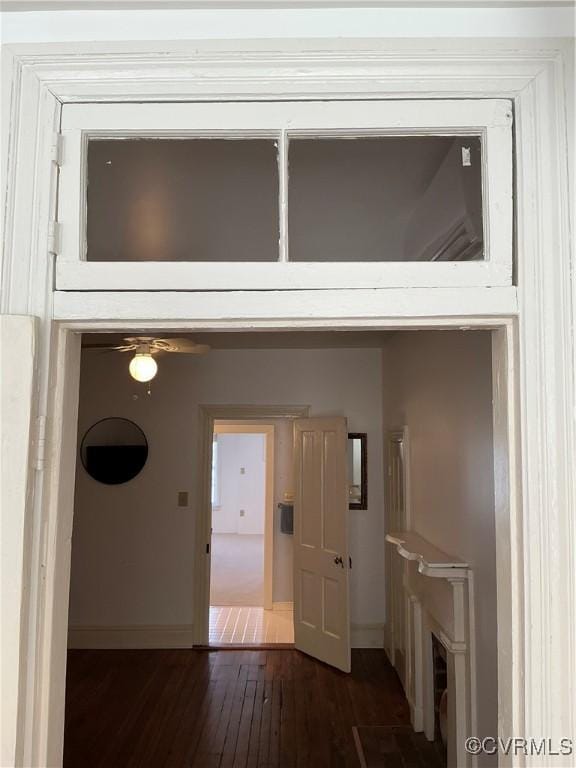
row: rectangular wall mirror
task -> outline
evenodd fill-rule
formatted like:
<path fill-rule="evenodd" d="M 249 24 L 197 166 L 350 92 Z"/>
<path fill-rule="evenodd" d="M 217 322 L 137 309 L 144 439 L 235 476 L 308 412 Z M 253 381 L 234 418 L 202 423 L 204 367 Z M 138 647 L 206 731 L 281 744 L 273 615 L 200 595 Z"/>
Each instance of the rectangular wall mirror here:
<path fill-rule="evenodd" d="M 349 487 L 349 509 L 367 510 L 367 433 L 348 433 L 348 465 Z"/>

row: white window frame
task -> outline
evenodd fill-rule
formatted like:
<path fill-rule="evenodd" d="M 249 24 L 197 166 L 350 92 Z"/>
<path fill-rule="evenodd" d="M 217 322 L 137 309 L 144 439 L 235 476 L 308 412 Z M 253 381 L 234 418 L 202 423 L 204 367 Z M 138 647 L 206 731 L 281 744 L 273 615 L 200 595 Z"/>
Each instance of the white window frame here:
<path fill-rule="evenodd" d="M 506 99 L 442 100 L 414 100 L 238 102 L 158 104 L 66 104 L 62 110 L 63 157 L 59 182 L 59 243 L 55 284 L 59 290 L 262 290 L 421 287 L 511 286 L 512 282 L 512 240 L 513 222 L 512 199 L 512 102 Z M 389 136 L 394 135 L 480 136 L 482 144 L 482 185 L 484 240 L 484 260 L 467 262 L 311 262 L 290 262 L 288 236 L 288 147 L 290 139 L 304 136 L 331 137 Z M 278 142 L 279 172 L 279 239 L 278 262 L 86 262 L 86 181 L 87 149 L 90 138 L 270 138 Z"/>

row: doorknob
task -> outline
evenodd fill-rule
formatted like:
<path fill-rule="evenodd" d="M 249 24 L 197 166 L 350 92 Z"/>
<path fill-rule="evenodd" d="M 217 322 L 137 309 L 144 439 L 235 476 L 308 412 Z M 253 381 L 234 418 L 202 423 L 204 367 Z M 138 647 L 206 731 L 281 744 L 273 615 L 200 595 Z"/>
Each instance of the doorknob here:
<path fill-rule="evenodd" d="M 344 564 L 343 559 L 341 556 L 335 556 L 334 558 L 334 562 L 336 565 L 340 565 L 343 569 L 344 568 Z"/>

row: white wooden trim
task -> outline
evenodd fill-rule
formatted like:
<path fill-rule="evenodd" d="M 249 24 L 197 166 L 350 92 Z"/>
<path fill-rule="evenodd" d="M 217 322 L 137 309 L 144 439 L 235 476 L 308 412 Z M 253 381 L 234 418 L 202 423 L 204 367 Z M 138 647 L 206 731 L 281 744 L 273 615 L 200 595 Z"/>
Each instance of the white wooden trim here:
<path fill-rule="evenodd" d="M 468 564 L 457 559 L 452 558 L 433 546 L 419 535 L 408 531 L 386 533 L 386 541 L 394 546 L 399 556 L 409 561 L 416 561 L 418 565 L 418 573 L 434 578 L 463 578 L 467 577 Z"/>
<path fill-rule="evenodd" d="M 49 86 L 50 92 L 60 103 L 89 102 L 166 101 L 277 100 L 280 93 L 283 98 L 311 99 L 326 98 L 362 99 L 369 98 L 513 98 L 517 104 L 524 89 L 540 77 L 550 64 L 564 53 L 571 55 L 570 44 L 560 40 L 472 40 L 419 41 L 415 40 L 358 40 L 341 38 L 336 44 L 331 40 L 216 41 L 210 40 L 132 43 L 106 42 L 59 44 L 55 46 L 11 45 L 7 55 L 17 87 L 11 106 L 17 113 L 22 80 L 40 90 Z M 304 76 L 302 66 L 310 67 Z"/>
<path fill-rule="evenodd" d="M 576 678 L 576 528 L 573 523 L 573 512 L 576 507 L 576 462 L 574 409 L 575 385 L 573 328 L 575 277 L 573 240 L 570 236 L 569 200 L 565 127 L 566 108 L 561 89 L 564 73 L 562 60 L 554 59 L 523 93 L 518 105 L 519 155 L 523 162 L 518 168 L 517 198 L 518 218 L 518 248 L 522 256 L 518 263 L 520 323 L 519 358 L 523 507 L 522 528 L 515 531 L 522 544 L 522 577 L 526 596 L 522 614 L 532 627 L 525 641 L 523 662 L 525 694 L 523 715 L 527 733 L 545 733 L 559 740 L 564 732 L 576 734 L 576 702 L 566 681 Z M 554 250 L 555 258 L 549 258 L 550 249 Z M 536 198 L 533 193 L 536 186 L 540 192 Z"/>
<path fill-rule="evenodd" d="M 60 169 L 58 214 L 60 237 L 56 288 L 69 290 L 222 289 L 272 289 L 466 285 L 511 285 L 512 277 L 512 106 L 510 100 L 388 100 L 354 101 L 354 108 L 342 101 L 303 101 L 148 104 L 67 104 L 62 111 L 63 158 Z M 301 136 L 368 136 L 373 135 L 473 135 L 482 137 L 482 158 L 484 261 L 467 263 L 356 263 L 351 252 L 349 264 L 317 263 L 289 263 L 288 224 L 288 140 Z M 279 149 L 279 259 L 272 263 L 148 263 L 140 280 L 140 263 L 90 262 L 75 270 L 86 257 L 86 152 L 89 139 L 135 136 L 170 138 L 207 136 L 226 137 L 269 136 L 277 141 Z M 350 285 L 350 271 L 356 276 Z"/>
<path fill-rule="evenodd" d="M 278 160 L 279 182 L 279 262 L 283 264 L 289 261 L 289 221 L 288 217 L 289 183 L 289 159 L 288 155 L 289 147 L 289 137 L 286 130 L 281 130 L 278 137 Z M 239 274 L 235 275 L 242 280 Z"/>
<path fill-rule="evenodd" d="M 18 691 L 25 661 L 21 656 L 18 633 L 13 632 L 13 627 L 19 627 L 26 634 L 28 616 L 23 607 L 22 593 L 31 589 L 25 564 L 31 526 L 28 519 L 12 512 L 26 506 L 30 468 L 33 472 L 44 463 L 45 441 L 45 422 L 35 419 L 33 391 L 35 386 L 37 321 L 32 316 L 0 316 L 0 385 L 2 436 L 0 468 L 1 475 L 0 486 L 2 514 L 1 563 L 2 598 L 1 605 L 1 640 L 2 654 L 1 667 L 2 695 L 0 765 L 15 765 L 19 747 L 17 743 L 21 735 Z"/>
<path fill-rule="evenodd" d="M 64 700 L 62 685 L 63 679 L 53 673 L 57 668 L 65 676 L 68 621 L 71 551 L 77 447 L 77 425 L 80 367 L 80 337 L 55 326 L 52 340 L 48 406 L 51 417 L 48 421 L 47 440 L 50 450 L 46 457 L 46 471 L 38 474 L 38 480 L 45 482 L 45 502 L 47 509 L 57 509 L 59 514 L 46 516 L 40 527 L 37 558 L 31 563 L 41 571 L 37 588 L 45 587 L 37 621 L 38 666 L 28 684 L 37 686 L 38 695 L 30 699 L 31 710 L 27 711 L 27 724 L 36 723 L 35 739 L 25 739 L 22 766 L 60 766 L 63 758 Z"/>
<path fill-rule="evenodd" d="M 408 617 L 412 604 L 418 605 L 422 611 L 422 621 L 413 623 L 409 620 L 405 623 L 408 636 L 405 640 L 409 667 L 409 648 L 421 646 L 417 653 L 424 665 L 411 680 L 410 672 L 404 685 L 407 694 L 423 704 L 422 723 L 428 739 L 434 739 L 434 711 L 430 633 L 434 633 L 448 651 L 449 727 L 447 753 L 448 768 L 463 768 L 476 765 L 475 758 L 465 748 L 465 737 L 478 734 L 475 709 L 476 692 L 474 628 L 473 572 L 466 564 L 452 563 L 449 558 L 423 538 L 407 533 L 405 541 L 400 538 L 400 544 L 409 543 L 410 547 L 399 546 L 399 537 L 386 536 L 396 551 L 392 556 L 427 564 L 428 568 L 417 567 L 418 572 L 428 577 L 447 579 L 451 588 L 448 593 L 438 591 L 434 582 L 427 587 L 417 575 L 413 565 L 404 571 L 404 584 L 396 586 L 407 600 Z M 438 611 L 438 606 L 444 602 L 450 603 L 448 612 Z M 421 688 L 411 689 L 412 682 Z"/>
<path fill-rule="evenodd" d="M 511 286 L 512 266 L 485 261 L 469 262 L 358 262 L 351 267 L 351 263 L 243 262 L 188 263 L 178 262 L 109 262 L 67 261 L 56 259 L 56 284 L 59 291 L 104 291 L 112 289 L 126 291 L 174 291 L 176 286 L 178 291 L 217 290 L 267 290 L 409 288 Z M 80 238 L 79 228 L 73 225 L 71 237 L 76 240 Z M 69 228 L 63 227 L 61 232 L 66 233 Z"/>
<path fill-rule="evenodd" d="M 467 642 L 470 636 L 468 632 L 461 640 L 456 640 L 449 635 L 423 601 L 423 631 L 421 635 L 423 645 L 422 654 L 425 668 L 422 677 L 424 688 L 422 699 L 424 704 L 423 717 L 426 735 L 429 740 L 434 740 L 434 727 L 433 666 L 431 648 L 431 633 L 435 635 L 447 651 L 447 669 L 449 697 L 448 702 L 449 740 L 447 746 L 447 768 L 465 768 L 477 765 L 477 756 L 471 754 L 464 749 L 466 735 L 478 733 L 476 724 L 472 719 L 471 702 L 475 697 L 476 693 L 469 675 L 469 670 L 476 665 Z M 455 623 L 463 621 L 463 613 L 465 601 L 466 580 L 458 580 L 451 584 L 452 590 L 453 611 Z M 500 764 L 500 754 L 497 762 Z"/>
<path fill-rule="evenodd" d="M 404 425 L 384 431 L 386 439 L 384 457 L 384 467 L 386 507 L 387 511 L 385 519 L 385 543 L 389 541 L 388 537 L 392 528 L 398 527 L 409 531 L 411 519 L 409 509 L 409 504 L 411 489 L 409 473 L 408 428 Z M 402 591 L 402 583 L 397 583 L 397 577 L 394 571 L 394 561 L 387 557 L 387 548 L 384 543 L 387 617 L 385 628 L 385 646 L 392 665 L 396 667 L 397 630 L 393 606 L 394 602 L 394 594 Z M 403 519 L 393 519 L 392 511 L 395 507 L 392 496 L 393 491 L 391 457 L 391 448 L 393 444 L 400 444 L 402 448 L 403 472 L 402 478 L 403 486 L 402 491 L 404 502 Z M 403 580 L 407 569 L 403 565 L 402 570 L 398 576 Z M 400 642 L 407 642 L 407 638 L 400 638 Z"/>
<path fill-rule="evenodd" d="M 575 564 L 576 532 L 570 520 L 575 498 L 574 381 L 574 320 L 571 293 L 576 288 L 569 231 L 566 114 L 568 96 L 564 62 L 572 60 L 573 44 L 562 40 L 366 41 L 323 40 L 97 43 L 7 46 L 3 69 L 7 84 L 4 200 L 3 312 L 40 316 L 38 395 L 34 406 L 49 422 L 73 418 L 51 398 L 50 379 L 62 362 L 54 357 L 51 289 L 54 277 L 51 260 L 46 255 L 54 171 L 49 157 L 53 133 L 57 129 L 61 102 L 124 100 L 153 101 L 291 98 L 510 98 L 514 100 L 517 185 L 516 191 L 519 300 L 518 343 L 513 352 L 518 379 L 511 386 L 521 439 L 511 482 L 508 510 L 514 598 L 504 629 L 515 640 L 510 647 L 498 647 L 499 659 L 510 671 L 509 707 L 500 713 L 499 736 L 545 734 L 553 737 L 576 732 L 575 704 L 566 683 L 576 672 Z M 11 510 L 30 521 L 32 546 L 25 554 L 32 590 L 23 596 L 22 611 L 29 611 L 28 631 L 17 631 L 24 665 L 18 705 L 22 732 L 20 762 L 28 766 L 58 765 L 61 758 L 61 720 L 65 665 L 62 653 L 51 655 L 62 642 L 61 624 L 66 625 L 66 557 L 57 560 L 49 547 L 47 571 L 39 554 L 43 520 L 50 526 L 69 509 L 55 500 L 59 483 L 66 487 L 56 435 L 49 471 L 37 475 L 25 506 Z M 339 318 L 265 317 L 249 322 L 229 317 L 216 321 L 201 318 L 188 324 L 193 328 L 300 327 L 445 327 L 455 320 L 448 310 L 444 317 Z M 86 317 L 60 324 L 69 329 L 143 328 L 141 322 L 111 317 L 101 320 Z M 493 327 L 505 324 L 482 311 L 482 302 L 474 301 L 458 319 L 462 325 Z M 159 326 L 184 328 L 185 321 L 158 321 Z M 77 375 L 76 365 L 69 363 L 57 375 Z M 515 417 L 508 412 L 508 430 Z M 50 493 L 47 475 L 54 479 Z"/>
<path fill-rule="evenodd" d="M 290 137 L 305 135 L 320 136 L 407 135 L 411 134 L 476 135 L 484 128 L 510 128 L 512 123 L 511 103 L 508 99 L 458 100 L 443 100 L 439 102 L 415 99 L 410 101 L 355 101 L 354 110 L 341 101 L 307 101 L 245 102 L 239 110 L 231 103 L 176 103 L 161 105 L 146 103 L 116 103 L 108 105 L 93 103 L 66 105 L 63 110 L 61 128 L 65 138 L 69 131 L 82 131 L 85 136 L 103 138 L 138 136 L 179 137 L 191 135 L 213 135 L 234 136 L 253 135 L 278 137 L 280 131 L 287 130 Z"/>
<path fill-rule="evenodd" d="M 193 644 L 193 625 L 123 625 L 121 626 L 70 626 L 68 633 L 68 648 L 73 649 L 151 649 L 174 648 L 191 648 Z"/>
<path fill-rule="evenodd" d="M 492 332 L 493 437 L 494 451 L 494 506 L 497 573 L 496 586 L 497 599 L 498 691 L 498 716 L 506 722 L 521 722 L 518 697 L 514 695 L 515 670 L 523 665 L 523 638 L 513 631 L 513 626 L 523 626 L 522 576 L 521 547 L 514 546 L 514 542 L 521 540 L 520 482 L 518 476 L 520 466 L 519 443 L 519 406 L 516 391 L 518 380 L 517 325 L 512 324 Z M 514 757 L 510 755 L 499 755 L 499 766 L 503 767 L 514 765 Z M 475 630 L 471 637 L 471 644 L 475 642 Z M 472 579 L 469 580 L 469 589 L 473 588 Z"/>
<path fill-rule="evenodd" d="M 265 434 L 266 442 L 265 506 L 263 583 L 264 587 L 263 608 L 272 610 L 273 580 L 273 563 L 274 503 L 275 449 L 275 425 L 260 423 L 262 424 L 247 423 L 234 423 L 214 424 L 214 434 Z"/>
<path fill-rule="evenodd" d="M 402 528 L 407 531 L 411 531 L 412 525 L 411 502 L 411 485 L 410 468 L 411 460 L 410 448 L 409 429 L 406 424 L 396 428 L 387 430 L 386 434 L 387 438 L 387 444 L 394 441 L 402 443 L 403 452 L 404 486 L 403 490 L 404 496 L 404 518 Z M 385 462 L 389 461 L 388 453 L 385 455 Z M 386 471 L 385 478 L 387 484 L 388 473 Z M 387 464 L 385 471 L 389 468 Z"/>
<path fill-rule="evenodd" d="M 253 319 L 246 320 L 225 318 L 218 320 L 159 320 L 148 322 L 132 319 L 118 320 L 114 319 L 102 320 L 79 319 L 58 321 L 59 327 L 76 332 L 124 332 L 128 330 L 162 332 L 166 331 L 193 332 L 219 330 L 231 331 L 292 329 L 303 331 L 325 329 L 358 331 L 359 330 L 405 330 L 456 329 L 468 331 L 476 329 L 497 329 L 506 324 L 510 317 L 461 315 L 441 316 L 428 317 L 391 317 L 329 318 L 325 317 L 313 318 L 295 318 L 291 320 L 271 318 Z"/>
<path fill-rule="evenodd" d="M 276 319 L 303 320 L 328 319 L 328 326 L 333 318 L 342 321 L 363 318 L 429 318 L 450 316 L 473 317 L 477 312 L 479 316 L 514 316 L 517 312 L 516 288 L 466 288 L 342 290 L 308 291 L 176 292 L 66 292 L 58 291 L 54 293 L 54 318 L 61 321 L 90 320 L 107 320 L 134 321 L 153 324 L 158 321 L 231 320 L 255 321 Z"/>
<path fill-rule="evenodd" d="M 194 601 L 193 605 L 194 627 L 194 645 L 207 645 L 209 636 L 210 578 L 210 559 L 207 548 L 211 538 L 211 508 L 210 495 L 212 438 L 215 420 L 246 422 L 259 420 L 289 418 L 293 419 L 308 415 L 310 406 L 224 404 L 220 405 L 200 405 L 199 410 L 199 457 L 197 510 L 195 530 L 194 583 Z M 271 539 L 273 535 L 273 514 L 267 516 L 267 528 L 266 535 Z M 269 583 L 272 587 L 272 557 L 268 563 L 269 573 Z M 272 606 L 272 594 L 268 606 Z"/>

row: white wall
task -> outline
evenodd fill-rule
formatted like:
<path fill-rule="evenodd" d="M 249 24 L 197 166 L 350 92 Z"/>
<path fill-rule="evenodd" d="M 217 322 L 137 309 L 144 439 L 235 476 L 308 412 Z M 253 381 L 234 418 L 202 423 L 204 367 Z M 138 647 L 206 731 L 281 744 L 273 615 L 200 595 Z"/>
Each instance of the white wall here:
<path fill-rule="evenodd" d="M 350 510 L 350 543 L 354 566 L 351 575 L 351 621 L 362 624 L 379 624 L 384 618 L 381 353 L 378 349 L 284 350 L 213 350 L 204 356 L 166 355 L 159 362 L 159 374 L 152 384 L 152 396 L 127 375 L 128 357 L 94 351 L 83 353 L 79 423 L 80 436 L 95 420 L 113 415 L 134 419 L 146 433 L 150 447 L 149 460 L 141 474 L 125 486 L 105 487 L 92 480 L 80 466 L 78 472 L 73 540 L 70 621 L 71 626 L 190 625 L 192 621 L 194 519 L 198 439 L 198 404 L 309 404 L 311 415 L 346 415 L 350 431 L 368 432 L 368 476 L 369 502 L 367 511 Z M 285 432 L 281 447 L 277 442 L 276 503 L 290 481 L 283 456 L 291 449 L 289 437 Z M 283 534 L 276 537 L 274 554 L 289 557 L 292 538 Z M 290 600 L 286 574 L 281 584 L 274 586 L 274 601 Z M 190 490 L 191 508 L 177 508 L 177 491 Z"/>
<path fill-rule="evenodd" d="M 497 671 L 496 574 L 492 426 L 491 336 L 489 332 L 440 332 L 396 333 L 384 347 L 384 401 L 383 410 L 386 430 L 408 425 L 410 440 L 411 508 L 413 529 L 440 549 L 469 563 L 473 569 L 476 593 L 475 604 L 478 706 L 478 736 L 497 734 Z"/>
<path fill-rule="evenodd" d="M 212 510 L 212 533 L 255 534 L 264 535 L 265 509 L 266 454 L 266 436 L 257 434 L 228 434 L 222 433 L 217 435 L 218 449 L 218 478 L 220 495 L 218 507 Z"/>

